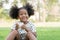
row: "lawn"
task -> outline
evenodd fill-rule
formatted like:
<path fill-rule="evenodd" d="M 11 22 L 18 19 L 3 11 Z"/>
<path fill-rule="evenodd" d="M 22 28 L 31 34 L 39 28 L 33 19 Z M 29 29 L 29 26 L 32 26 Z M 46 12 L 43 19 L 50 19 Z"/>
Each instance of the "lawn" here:
<path fill-rule="evenodd" d="M 60 40 L 60 28 L 55 28 L 51 27 L 53 28 L 47 27 L 37 27 L 36 31 L 37 29 L 37 40 Z M 0 40 L 5 40 L 6 37 L 10 31 L 10 29 L 8 28 L 0 28 Z"/>
<path fill-rule="evenodd" d="M 37 40 L 60 40 L 60 28 L 48 28 L 50 27 L 46 28 L 44 28 L 40 27 L 42 28 L 37 28 Z"/>
<path fill-rule="evenodd" d="M 8 28 L 0 28 L 0 40 L 5 40 L 6 37 L 10 31 L 10 29 Z"/>

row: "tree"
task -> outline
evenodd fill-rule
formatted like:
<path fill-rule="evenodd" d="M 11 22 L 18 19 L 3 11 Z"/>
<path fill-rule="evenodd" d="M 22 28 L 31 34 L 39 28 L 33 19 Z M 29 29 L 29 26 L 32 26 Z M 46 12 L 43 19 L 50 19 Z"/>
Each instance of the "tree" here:
<path fill-rule="evenodd" d="M 27 0 L 21 0 L 19 1 L 23 4 L 21 5 L 25 5 L 27 2 Z"/>

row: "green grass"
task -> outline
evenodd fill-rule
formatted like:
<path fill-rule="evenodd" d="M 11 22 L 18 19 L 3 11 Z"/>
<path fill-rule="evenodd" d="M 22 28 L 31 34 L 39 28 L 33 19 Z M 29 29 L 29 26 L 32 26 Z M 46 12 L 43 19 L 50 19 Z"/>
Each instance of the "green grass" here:
<path fill-rule="evenodd" d="M 60 40 L 60 28 L 51 28 L 47 27 L 49 28 L 41 27 L 37 27 L 36 31 L 37 29 L 37 40 Z M 8 28 L 0 28 L 0 40 L 5 40 L 6 37 L 10 31 L 10 29 Z"/>
<path fill-rule="evenodd" d="M 5 40 L 5 39 L 10 31 L 9 28 L 0 28 L 0 40 Z"/>
<path fill-rule="evenodd" d="M 44 28 L 40 27 L 42 28 L 37 28 L 37 40 L 60 40 L 60 28 Z"/>

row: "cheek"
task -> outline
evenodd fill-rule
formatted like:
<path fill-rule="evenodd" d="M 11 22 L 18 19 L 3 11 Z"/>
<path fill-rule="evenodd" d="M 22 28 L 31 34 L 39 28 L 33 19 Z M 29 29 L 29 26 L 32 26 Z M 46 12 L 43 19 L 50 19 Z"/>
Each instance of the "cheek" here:
<path fill-rule="evenodd" d="M 28 14 L 27 16 L 26 14 L 27 20 L 29 18 Z"/>
<path fill-rule="evenodd" d="M 18 18 L 19 19 L 21 19 L 23 17 L 19 15 Z"/>
<path fill-rule="evenodd" d="M 22 19 L 22 16 L 19 16 L 19 19 Z"/>
<path fill-rule="evenodd" d="M 29 18 L 28 14 L 24 16 L 23 15 L 19 15 L 19 19 L 23 21 L 29 20 L 27 19 Z"/>

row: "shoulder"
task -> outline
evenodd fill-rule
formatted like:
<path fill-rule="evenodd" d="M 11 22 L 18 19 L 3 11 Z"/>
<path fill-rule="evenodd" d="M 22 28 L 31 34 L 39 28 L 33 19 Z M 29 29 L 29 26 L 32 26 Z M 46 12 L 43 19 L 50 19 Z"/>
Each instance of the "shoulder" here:
<path fill-rule="evenodd" d="M 30 21 L 29 22 L 30 25 L 35 27 L 34 23 Z"/>
<path fill-rule="evenodd" d="M 19 22 L 17 21 L 13 23 L 11 27 L 12 30 L 15 30 L 16 26 L 16 22 L 17 23 Z"/>
<path fill-rule="evenodd" d="M 29 22 L 32 32 L 36 32 L 36 26 L 33 24 L 35 23 Z"/>

